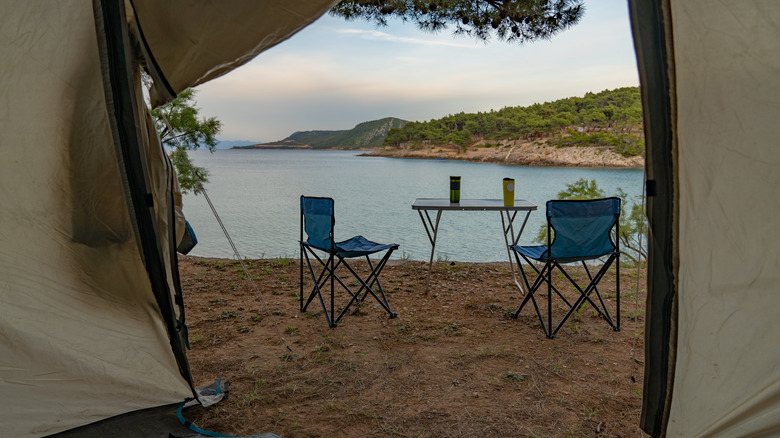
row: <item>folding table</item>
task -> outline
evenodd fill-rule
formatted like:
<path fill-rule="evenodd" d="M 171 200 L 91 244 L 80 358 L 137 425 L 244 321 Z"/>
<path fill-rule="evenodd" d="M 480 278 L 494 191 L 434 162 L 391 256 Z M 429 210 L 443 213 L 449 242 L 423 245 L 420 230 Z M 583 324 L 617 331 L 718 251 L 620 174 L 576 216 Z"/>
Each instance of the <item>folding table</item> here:
<path fill-rule="evenodd" d="M 510 250 L 511 246 L 517 245 L 531 212 L 537 209 L 537 205 L 525 200 L 514 200 L 514 206 L 505 206 L 502 199 L 463 199 L 458 203 L 451 203 L 448 198 L 416 198 L 412 205 L 412 209 L 418 212 L 432 246 L 429 264 L 428 278 L 426 284 L 426 293 L 429 288 L 430 277 L 440 219 L 444 210 L 461 211 L 499 211 L 501 215 L 502 228 L 512 275 L 515 285 L 520 289 L 521 295 L 525 293 L 516 276 Z M 513 224 L 518 212 L 525 212 L 522 225 L 515 235 Z M 435 221 L 431 218 L 430 212 L 436 212 Z"/>

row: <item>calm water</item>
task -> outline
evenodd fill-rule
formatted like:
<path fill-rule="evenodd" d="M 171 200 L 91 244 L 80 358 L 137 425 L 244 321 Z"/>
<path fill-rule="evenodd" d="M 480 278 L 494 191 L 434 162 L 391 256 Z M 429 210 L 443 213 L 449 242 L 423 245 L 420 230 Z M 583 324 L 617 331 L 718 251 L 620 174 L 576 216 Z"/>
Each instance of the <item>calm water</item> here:
<path fill-rule="evenodd" d="M 533 167 L 441 160 L 419 160 L 356 156 L 356 152 L 342 151 L 257 150 L 253 151 L 219 150 L 212 154 L 201 150 L 190 153 L 194 163 L 207 168 L 211 173 L 207 191 L 232 239 L 244 258 L 298 257 L 299 221 L 299 199 L 300 195 L 333 197 L 335 201 L 335 239 L 344 240 L 358 234 L 379 242 L 401 244 L 393 258 L 408 257 L 417 260 L 429 260 L 430 244 L 417 212 L 410 207 L 416 197 L 449 197 L 449 175 L 461 175 L 462 181 L 461 198 L 502 198 L 502 178 L 515 178 L 516 198 L 528 200 L 540 206 L 530 217 L 520 243 L 532 244 L 544 221 L 544 204 L 569 184 L 581 178 L 594 179 L 607 195 L 613 195 L 618 187 L 633 196 L 641 194 L 643 174 L 642 169 L 596 169 Z M 441 219 L 436 251 L 437 259 L 484 262 L 507 260 L 502 233 L 499 212 L 444 212 Z M 190 255 L 232 258 L 233 252 L 203 196 L 184 196 L 184 212 L 196 233 L 199 243 Z"/>

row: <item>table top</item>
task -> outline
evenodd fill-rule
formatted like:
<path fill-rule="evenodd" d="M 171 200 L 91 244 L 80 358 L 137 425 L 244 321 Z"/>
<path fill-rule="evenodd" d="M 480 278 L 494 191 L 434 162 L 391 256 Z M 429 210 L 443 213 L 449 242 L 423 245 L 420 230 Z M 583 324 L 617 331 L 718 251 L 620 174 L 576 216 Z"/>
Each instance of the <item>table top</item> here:
<path fill-rule="evenodd" d="M 450 203 L 449 198 L 416 198 L 412 205 L 412 209 L 417 210 L 470 210 L 485 211 L 489 210 L 520 211 L 529 211 L 538 209 L 536 205 L 526 200 L 514 200 L 514 206 L 505 206 L 502 199 L 461 199 L 460 203 Z"/>

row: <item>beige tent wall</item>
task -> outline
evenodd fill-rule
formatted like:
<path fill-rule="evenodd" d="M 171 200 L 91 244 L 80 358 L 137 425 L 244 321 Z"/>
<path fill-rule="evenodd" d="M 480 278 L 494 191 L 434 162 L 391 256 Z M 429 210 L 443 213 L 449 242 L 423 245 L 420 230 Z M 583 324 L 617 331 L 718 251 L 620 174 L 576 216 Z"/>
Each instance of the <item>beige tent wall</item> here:
<path fill-rule="evenodd" d="M 109 116 L 105 93 L 92 0 L 49 1 L 32 0 L 23 2 L 3 1 L 0 21 L 0 182 L 0 397 L 4 402 L 0 415 L 3 436 L 40 437 L 131 411 L 179 402 L 193 394 L 181 374 L 136 239 L 138 235 L 123 185 Z M 161 98 L 225 73 L 315 21 L 335 0 L 189 1 L 126 0 L 124 4 L 132 30 L 148 63 L 147 68 L 163 86 Z M 162 260 L 172 260 L 174 226 L 169 208 L 175 178 L 144 106 L 136 112 L 148 179 L 145 183 L 153 195 L 156 231 Z M 163 262 L 169 291 L 176 291 L 176 267 Z M 136 86 L 136 101 L 141 101 L 140 87 Z"/>
<path fill-rule="evenodd" d="M 285 40 L 301 29 L 313 22 L 339 0 L 223 0 L 216 2 L 209 0 L 132 0 L 142 32 L 156 63 L 172 91 L 176 93 L 220 76 L 251 60 L 259 53 Z M 163 97 L 153 93 L 152 99 L 155 104 L 160 103 Z"/>
<path fill-rule="evenodd" d="M 711 2 L 706 0 L 672 0 L 672 11 L 678 117 L 679 234 L 680 238 L 678 352 L 668 435 L 674 437 L 778 436 L 780 432 L 780 257 L 780 59 L 780 8 L 776 0 Z"/>
<path fill-rule="evenodd" d="M 0 41 L 0 96 L 0 250 L 0 386 L 2 435 L 12 437 L 43 436 L 133 410 L 181 401 L 192 394 L 179 372 L 138 250 L 122 187 L 107 115 L 91 1 L 26 1 L 4 2 Z"/>

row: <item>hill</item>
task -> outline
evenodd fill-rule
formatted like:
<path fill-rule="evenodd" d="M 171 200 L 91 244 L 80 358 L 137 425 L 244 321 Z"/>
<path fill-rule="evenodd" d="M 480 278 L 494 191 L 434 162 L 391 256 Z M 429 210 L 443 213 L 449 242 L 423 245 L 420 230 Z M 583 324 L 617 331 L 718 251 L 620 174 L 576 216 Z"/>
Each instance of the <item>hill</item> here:
<path fill-rule="evenodd" d="M 385 141 L 385 146 L 415 149 L 433 146 L 452 146 L 464 151 L 473 146 L 485 147 L 498 146 L 508 141 L 522 141 L 546 144 L 552 147 L 585 146 L 605 147 L 622 156 L 644 156 L 644 139 L 641 127 L 642 111 L 639 87 L 626 87 L 594 93 L 587 93 L 581 97 L 573 97 L 527 106 L 506 107 L 502 109 L 475 113 L 460 113 L 424 122 L 410 122 L 399 128 L 391 129 Z"/>
<path fill-rule="evenodd" d="M 215 149 L 229 149 L 238 146 L 245 146 L 259 143 L 257 141 L 241 140 L 220 140 L 217 145 Z"/>
<path fill-rule="evenodd" d="M 382 146 L 389 131 L 393 128 L 402 128 L 408 121 L 392 117 L 388 117 L 379 120 L 364 122 L 349 130 L 337 130 L 331 131 L 327 130 L 299 131 L 282 140 L 274 142 L 245 146 L 237 146 L 236 149 L 298 148 L 327 149 L 350 149 L 377 148 Z"/>

